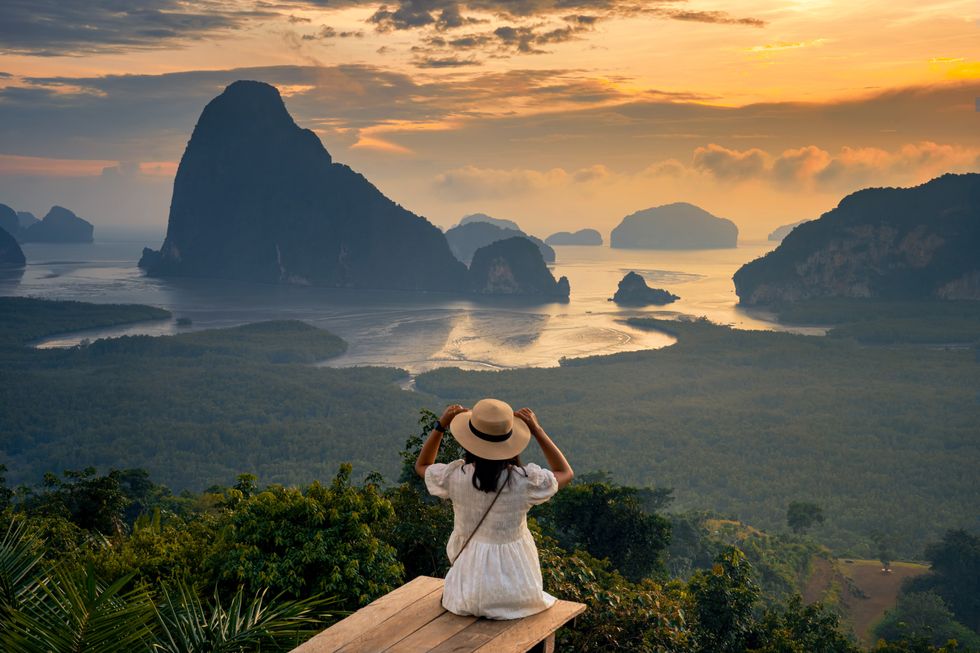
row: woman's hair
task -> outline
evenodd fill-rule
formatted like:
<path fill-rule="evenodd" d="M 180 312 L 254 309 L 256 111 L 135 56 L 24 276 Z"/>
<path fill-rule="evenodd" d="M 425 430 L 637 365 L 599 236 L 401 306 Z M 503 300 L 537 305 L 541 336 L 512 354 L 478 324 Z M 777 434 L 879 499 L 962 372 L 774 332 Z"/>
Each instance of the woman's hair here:
<path fill-rule="evenodd" d="M 496 492 L 501 474 L 511 465 L 522 466 L 519 454 L 508 460 L 490 460 L 479 457 L 467 451 L 464 457 L 464 464 L 474 464 L 474 472 L 472 478 L 472 485 L 478 490 L 489 493 Z"/>

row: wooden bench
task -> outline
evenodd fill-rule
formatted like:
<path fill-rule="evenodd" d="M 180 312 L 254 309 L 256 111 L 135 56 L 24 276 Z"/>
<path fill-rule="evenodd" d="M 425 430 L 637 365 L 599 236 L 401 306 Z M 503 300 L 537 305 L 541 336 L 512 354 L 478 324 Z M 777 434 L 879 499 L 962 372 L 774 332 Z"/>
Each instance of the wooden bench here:
<path fill-rule="evenodd" d="M 559 600 L 551 609 L 522 619 L 510 620 L 495 620 L 455 615 L 445 610 L 441 604 L 443 579 L 421 576 L 383 596 L 294 649 L 293 653 L 397 653 L 422 652 L 445 653 L 523 653 L 540 644 L 547 653 L 554 651 L 555 631 L 584 610 L 586 605 Z"/>

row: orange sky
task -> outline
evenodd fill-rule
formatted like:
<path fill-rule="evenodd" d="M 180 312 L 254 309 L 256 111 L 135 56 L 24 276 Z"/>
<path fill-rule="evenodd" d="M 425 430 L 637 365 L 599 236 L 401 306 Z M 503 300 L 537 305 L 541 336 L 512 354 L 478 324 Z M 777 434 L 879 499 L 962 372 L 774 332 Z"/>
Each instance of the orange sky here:
<path fill-rule="evenodd" d="M 97 223 L 165 224 L 169 181 L 201 107 L 237 77 L 263 79 L 279 86 L 297 122 L 316 130 L 334 157 L 364 173 L 394 200 L 444 226 L 475 210 L 510 218 L 542 236 L 556 230 L 592 226 L 607 232 L 627 212 L 684 199 L 737 222 L 747 238 L 759 237 L 776 225 L 818 215 L 846 193 L 866 185 L 910 185 L 946 171 L 980 170 L 980 5 L 975 0 L 947 2 L 748 1 L 740 3 L 556 0 L 406 0 L 384 6 L 359 0 L 296 2 L 267 3 L 158 1 L 159 15 L 79 14 L 60 3 L 10 0 L 0 10 L 0 201 L 36 213 L 63 202 Z"/>

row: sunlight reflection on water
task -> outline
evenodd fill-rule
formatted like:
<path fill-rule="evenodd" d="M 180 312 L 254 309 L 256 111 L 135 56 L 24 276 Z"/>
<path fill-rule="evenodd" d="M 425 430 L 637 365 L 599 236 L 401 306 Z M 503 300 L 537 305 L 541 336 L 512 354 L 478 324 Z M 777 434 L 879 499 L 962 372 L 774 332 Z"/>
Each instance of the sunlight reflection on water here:
<path fill-rule="evenodd" d="M 336 333 L 349 343 L 348 353 L 324 363 L 332 366 L 391 365 L 416 373 L 442 366 L 482 369 L 556 366 L 562 357 L 576 357 L 662 347 L 674 343 L 673 338 L 663 333 L 632 328 L 624 322 L 627 317 L 645 316 L 703 315 L 716 322 L 749 329 L 783 329 L 769 313 L 739 309 L 730 276 L 742 264 L 771 250 L 772 242 L 747 243 L 733 250 L 689 251 L 616 250 L 605 247 L 556 247 L 555 276 L 568 275 L 572 291 L 570 302 L 539 304 L 511 298 L 492 298 L 479 301 L 435 293 L 410 293 L 282 286 L 211 280 L 148 279 L 137 269 L 136 262 L 144 245 L 158 245 L 160 238 L 152 235 L 144 241 L 100 242 L 90 245 L 25 244 L 28 265 L 22 276 L 0 277 L 0 294 L 109 303 L 143 303 L 161 307 L 192 321 L 190 327 L 178 327 L 173 319 L 62 335 L 38 342 L 39 347 L 73 346 L 85 339 L 139 334 L 160 335 L 274 319 L 301 319 Z M 653 287 L 664 287 L 682 298 L 668 307 L 621 309 L 608 301 L 622 276 L 631 269 L 639 272 Z M 822 329 L 791 329 L 820 335 Z"/>

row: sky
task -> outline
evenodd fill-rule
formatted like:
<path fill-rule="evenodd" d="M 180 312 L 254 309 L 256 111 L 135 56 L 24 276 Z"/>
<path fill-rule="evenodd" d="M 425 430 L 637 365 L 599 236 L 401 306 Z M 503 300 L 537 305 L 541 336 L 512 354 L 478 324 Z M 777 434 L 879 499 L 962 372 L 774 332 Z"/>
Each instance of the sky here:
<path fill-rule="evenodd" d="M 65 205 L 96 224 L 165 228 L 173 178 L 181 155 L 203 106 L 236 79 L 258 79 L 278 86 L 295 121 L 317 133 L 334 158 L 361 172 L 392 199 L 444 228 L 475 211 L 513 220 L 535 235 L 591 227 L 607 234 L 627 213 L 683 200 L 735 221 L 744 239 L 762 238 L 778 225 L 819 216 L 860 187 L 913 185 L 947 172 L 980 171 L 980 1 L 702 0 L 281 0 L 71 0 L 5 0 L 0 5 L 0 202 L 41 215 L 53 204 Z"/>

